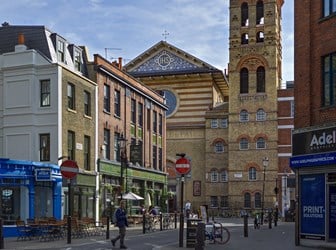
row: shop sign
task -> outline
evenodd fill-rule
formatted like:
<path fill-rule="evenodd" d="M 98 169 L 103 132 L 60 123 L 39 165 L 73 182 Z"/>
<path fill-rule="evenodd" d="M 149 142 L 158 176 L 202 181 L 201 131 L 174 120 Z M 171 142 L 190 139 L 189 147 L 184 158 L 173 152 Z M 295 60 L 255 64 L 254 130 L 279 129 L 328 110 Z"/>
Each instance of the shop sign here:
<path fill-rule="evenodd" d="M 295 156 L 290 158 L 290 164 L 291 168 L 310 167 L 327 165 L 336 164 L 336 152 L 330 152 L 332 153 L 316 154 L 311 155 Z"/>
<path fill-rule="evenodd" d="M 45 168 L 41 169 L 35 169 L 35 177 L 36 181 L 51 181 L 52 172 L 51 169 L 48 169 Z"/>

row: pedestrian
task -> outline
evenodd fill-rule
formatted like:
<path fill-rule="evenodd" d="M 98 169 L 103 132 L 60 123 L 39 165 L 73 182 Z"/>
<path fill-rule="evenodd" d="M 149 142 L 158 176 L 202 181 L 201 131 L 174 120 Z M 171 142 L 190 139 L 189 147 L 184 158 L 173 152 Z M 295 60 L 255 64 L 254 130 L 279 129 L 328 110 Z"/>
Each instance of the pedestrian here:
<path fill-rule="evenodd" d="M 189 218 L 190 216 L 191 208 L 191 204 L 189 200 L 188 199 L 185 205 L 186 217 Z"/>
<path fill-rule="evenodd" d="M 119 229 L 119 235 L 115 238 L 111 240 L 112 245 L 115 246 L 116 241 L 120 239 L 120 249 L 127 249 L 127 248 L 124 243 L 124 241 L 126 233 L 126 227 L 128 227 L 128 223 L 127 218 L 125 207 L 125 200 L 121 200 L 120 203 L 120 207 L 117 209 L 116 214 L 116 225 Z"/>
<path fill-rule="evenodd" d="M 254 224 L 254 228 L 256 229 L 260 229 L 260 221 L 259 214 L 257 214 L 255 215 Z"/>

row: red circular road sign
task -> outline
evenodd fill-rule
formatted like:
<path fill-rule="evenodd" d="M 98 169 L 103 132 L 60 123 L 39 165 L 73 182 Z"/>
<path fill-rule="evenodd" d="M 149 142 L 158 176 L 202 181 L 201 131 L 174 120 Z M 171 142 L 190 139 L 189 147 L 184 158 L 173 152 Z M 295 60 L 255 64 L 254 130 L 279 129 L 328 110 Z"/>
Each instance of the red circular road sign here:
<path fill-rule="evenodd" d="M 74 178 L 77 174 L 79 170 L 78 166 L 76 162 L 77 161 L 69 160 L 65 160 L 61 165 L 60 170 L 61 168 L 61 173 L 63 177 L 70 179 Z"/>
<path fill-rule="evenodd" d="M 188 159 L 183 157 L 181 158 L 176 161 L 176 165 L 175 168 L 177 172 L 181 174 L 185 174 L 189 172 L 190 170 L 190 163 Z"/>

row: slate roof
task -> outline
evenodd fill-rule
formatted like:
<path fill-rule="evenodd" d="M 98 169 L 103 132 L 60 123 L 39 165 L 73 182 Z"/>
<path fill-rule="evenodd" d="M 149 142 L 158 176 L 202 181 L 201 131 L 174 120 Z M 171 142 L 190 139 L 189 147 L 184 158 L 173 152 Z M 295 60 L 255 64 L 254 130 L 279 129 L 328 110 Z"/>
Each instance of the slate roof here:
<path fill-rule="evenodd" d="M 28 49 L 34 49 L 38 51 L 51 60 L 51 57 L 48 45 L 46 34 L 46 30 L 45 26 L 28 26 L 4 25 L 0 27 L 0 54 L 11 52 L 15 51 L 15 46 L 18 45 L 18 35 L 23 32 L 25 39 L 24 43 Z"/>

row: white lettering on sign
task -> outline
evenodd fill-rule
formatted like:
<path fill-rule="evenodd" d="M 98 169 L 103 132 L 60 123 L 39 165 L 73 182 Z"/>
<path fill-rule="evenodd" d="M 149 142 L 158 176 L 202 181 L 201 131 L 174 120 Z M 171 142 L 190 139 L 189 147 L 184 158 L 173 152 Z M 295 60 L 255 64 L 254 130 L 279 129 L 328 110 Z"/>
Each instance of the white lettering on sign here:
<path fill-rule="evenodd" d="M 310 218 L 323 218 L 324 211 L 324 207 L 322 206 L 303 206 L 303 217 Z"/>
<path fill-rule="evenodd" d="M 67 172 L 78 173 L 79 171 L 79 169 L 77 168 L 67 167 L 61 166 L 61 171 Z"/>
<path fill-rule="evenodd" d="M 190 168 L 190 164 L 176 164 L 176 167 L 179 168 Z"/>
<path fill-rule="evenodd" d="M 333 130 L 331 133 L 327 134 L 324 131 L 323 134 L 321 136 L 317 137 L 316 133 L 315 135 L 314 133 L 311 141 L 310 146 L 311 147 L 321 147 L 333 144 L 336 144 L 336 130 Z"/>

